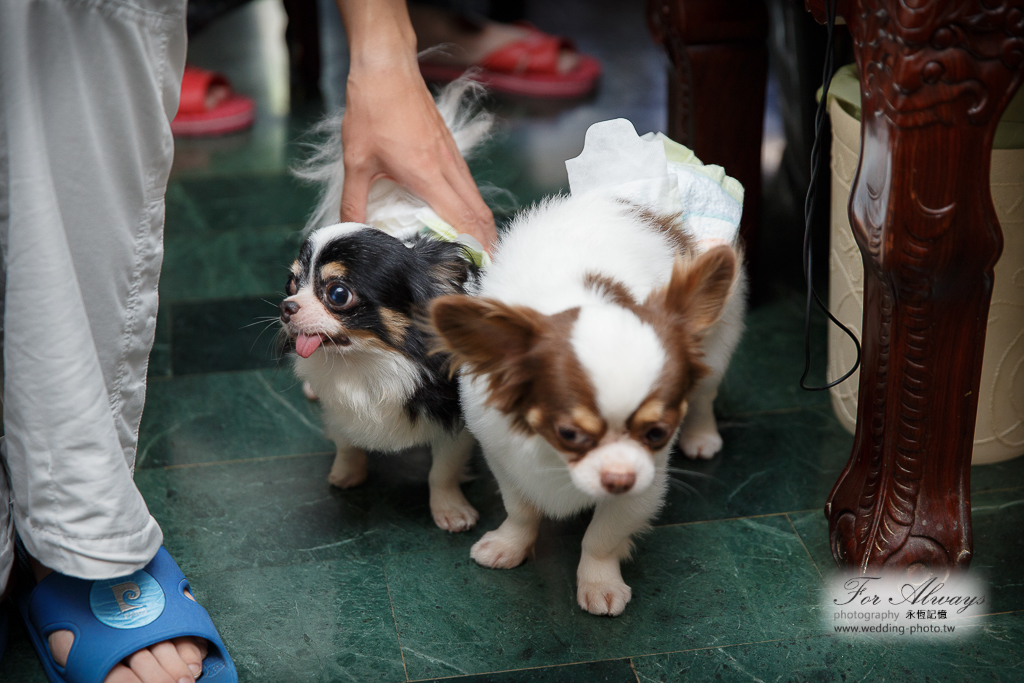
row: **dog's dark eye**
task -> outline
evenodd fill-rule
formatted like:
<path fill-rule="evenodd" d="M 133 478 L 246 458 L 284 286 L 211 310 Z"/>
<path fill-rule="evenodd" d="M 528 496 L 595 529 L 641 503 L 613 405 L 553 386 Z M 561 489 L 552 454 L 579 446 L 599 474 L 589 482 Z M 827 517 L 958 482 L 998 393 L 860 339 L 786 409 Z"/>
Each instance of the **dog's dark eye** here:
<path fill-rule="evenodd" d="M 559 437 L 566 445 L 573 447 L 585 447 L 592 441 L 591 437 L 586 433 L 574 428 L 565 426 L 561 426 L 556 430 Z"/>
<path fill-rule="evenodd" d="M 659 444 L 667 438 L 668 434 L 667 430 L 665 428 L 658 426 L 653 426 L 645 432 L 644 437 L 646 441 L 653 445 Z"/>
<path fill-rule="evenodd" d="M 338 308 L 345 308 L 353 303 L 354 296 L 350 289 L 344 285 L 339 283 L 332 283 L 327 290 L 327 296 L 331 304 Z"/>
<path fill-rule="evenodd" d="M 579 437 L 579 433 L 575 430 L 570 428 L 562 427 L 558 429 L 558 433 L 561 438 L 568 442 L 573 442 Z"/>
<path fill-rule="evenodd" d="M 289 296 L 294 296 L 297 292 L 297 284 L 296 279 L 294 275 L 290 275 L 287 282 L 286 287 L 286 291 Z"/>

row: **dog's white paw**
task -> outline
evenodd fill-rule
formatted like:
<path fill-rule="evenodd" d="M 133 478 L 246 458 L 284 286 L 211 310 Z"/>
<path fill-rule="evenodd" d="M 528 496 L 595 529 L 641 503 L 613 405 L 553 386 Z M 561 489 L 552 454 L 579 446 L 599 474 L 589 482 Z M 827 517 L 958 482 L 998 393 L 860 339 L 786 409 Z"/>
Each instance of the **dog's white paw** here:
<path fill-rule="evenodd" d="M 311 383 L 305 380 L 302 385 L 302 391 L 307 400 L 312 401 L 317 401 L 318 397 L 312 387 Z"/>
<path fill-rule="evenodd" d="M 354 449 L 350 451 L 339 451 L 327 479 L 331 485 L 344 489 L 355 487 L 363 483 L 367 478 L 367 461 L 365 452 Z"/>
<path fill-rule="evenodd" d="M 522 564 L 532 548 L 532 545 L 525 545 L 520 541 L 514 538 L 510 538 L 508 534 L 503 534 L 500 529 L 488 532 L 472 546 L 470 554 L 472 559 L 481 565 L 489 568 L 502 569 L 510 569 Z"/>
<path fill-rule="evenodd" d="M 432 491 L 430 504 L 433 518 L 438 527 L 449 532 L 462 532 L 470 529 L 478 522 L 479 514 L 465 498 L 460 491 L 456 490 L 451 492 Z"/>
<path fill-rule="evenodd" d="M 595 615 L 617 616 L 623 612 L 627 604 L 631 599 L 631 588 L 619 579 L 618 581 L 595 582 L 578 583 L 577 600 L 581 608 Z"/>
<path fill-rule="evenodd" d="M 679 444 L 684 454 L 691 459 L 711 459 L 722 449 L 723 441 L 716 428 L 709 430 L 703 430 L 688 432 L 684 431 L 680 437 Z"/>
<path fill-rule="evenodd" d="M 364 468 L 360 470 L 350 470 L 339 472 L 332 470 L 328 477 L 328 482 L 333 486 L 343 489 L 352 488 L 365 482 L 367 478 L 367 470 Z"/>

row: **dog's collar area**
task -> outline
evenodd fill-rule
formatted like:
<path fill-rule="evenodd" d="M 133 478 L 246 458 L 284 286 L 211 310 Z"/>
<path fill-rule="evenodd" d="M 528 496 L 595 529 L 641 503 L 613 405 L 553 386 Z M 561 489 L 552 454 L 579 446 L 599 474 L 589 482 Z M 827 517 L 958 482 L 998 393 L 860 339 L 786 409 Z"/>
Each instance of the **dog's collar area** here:
<path fill-rule="evenodd" d="M 470 261 L 480 269 L 486 269 L 491 263 L 489 256 L 479 241 L 470 235 L 458 233 L 455 228 L 443 220 L 432 210 L 427 207 L 417 212 L 416 216 L 424 225 L 420 235 L 449 242 L 456 242 L 464 246 Z"/>

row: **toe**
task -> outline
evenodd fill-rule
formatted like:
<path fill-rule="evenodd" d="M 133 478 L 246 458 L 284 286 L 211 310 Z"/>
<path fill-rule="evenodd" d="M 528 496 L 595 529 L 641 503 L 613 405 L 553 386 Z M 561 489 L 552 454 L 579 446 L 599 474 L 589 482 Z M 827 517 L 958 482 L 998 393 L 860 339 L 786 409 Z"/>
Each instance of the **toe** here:
<path fill-rule="evenodd" d="M 194 673 L 180 655 L 174 643 L 170 641 L 164 641 L 149 648 L 160 665 L 163 669 L 174 681 L 179 682 L 183 679 L 187 682 L 195 679 Z"/>
<path fill-rule="evenodd" d="M 619 585 L 595 584 L 581 584 L 578 589 L 577 599 L 581 608 L 592 614 L 602 616 L 617 616 L 623 612 L 631 597 L 631 588 L 624 583 Z"/>
<path fill-rule="evenodd" d="M 479 519 L 479 514 L 464 496 L 459 488 L 432 488 L 430 496 L 430 506 L 433 518 L 439 528 L 452 532 L 461 532 L 472 528 Z"/>
<path fill-rule="evenodd" d="M 70 631 L 64 630 L 60 630 L 52 632 L 48 639 L 50 654 L 54 661 L 62 667 L 66 665 L 67 659 L 74 641 L 74 636 Z"/>
<path fill-rule="evenodd" d="M 130 669 L 126 666 L 122 664 L 118 664 L 110 671 L 104 681 L 104 683 L 142 683 L 141 679 Z"/>
<path fill-rule="evenodd" d="M 206 655 L 207 645 L 205 640 L 188 637 L 177 638 L 172 641 L 177 650 L 179 657 L 184 661 L 194 679 L 202 672 L 202 662 Z"/>
<path fill-rule="evenodd" d="M 529 550 L 509 541 L 493 531 L 486 534 L 472 546 L 470 554 L 472 559 L 482 566 L 497 569 L 510 569 L 522 564 Z"/>
<path fill-rule="evenodd" d="M 462 532 L 470 529 L 475 525 L 478 520 L 479 516 L 478 512 L 470 506 L 454 508 L 439 510 L 433 514 L 435 522 L 439 528 L 451 532 Z"/>
<path fill-rule="evenodd" d="M 721 450 L 723 443 L 721 436 L 716 432 L 707 432 L 688 435 L 684 434 L 680 440 L 682 449 L 685 455 L 692 459 L 711 459 Z"/>
<path fill-rule="evenodd" d="M 161 665 L 152 652 L 147 648 L 138 651 L 126 658 L 124 662 L 143 683 L 178 683 Z"/>

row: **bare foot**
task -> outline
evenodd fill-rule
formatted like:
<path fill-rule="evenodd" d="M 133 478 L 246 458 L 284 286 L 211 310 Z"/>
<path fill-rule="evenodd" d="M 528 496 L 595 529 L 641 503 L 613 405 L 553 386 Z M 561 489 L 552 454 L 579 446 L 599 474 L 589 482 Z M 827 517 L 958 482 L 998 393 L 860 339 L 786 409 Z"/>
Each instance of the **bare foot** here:
<path fill-rule="evenodd" d="M 138 651 L 123 660 L 112 669 L 104 679 L 104 683 L 192 683 L 202 674 L 202 662 L 207 654 L 207 642 L 202 638 L 182 637 L 161 642 Z M 74 641 L 74 634 L 66 629 L 52 632 L 48 641 L 51 655 L 56 663 L 63 667 L 66 663 Z M 30 557 L 33 572 L 37 582 L 53 572 Z M 194 601 L 194 597 L 186 590 L 185 595 Z"/>
<path fill-rule="evenodd" d="M 430 56 L 428 61 L 464 67 L 479 64 L 487 55 L 504 46 L 528 36 L 531 30 L 525 27 L 482 20 L 477 22 L 442 9 L 417 5 L 409 5 L 409 13 L 417 38 L 417 49 L 421 51 L 437 46 L 453 46 L 454 48 Z M 574 50 L 562 49 L 559 54 L 558 71 L 563 75 L 576 67 L 580 56 Z"/>

